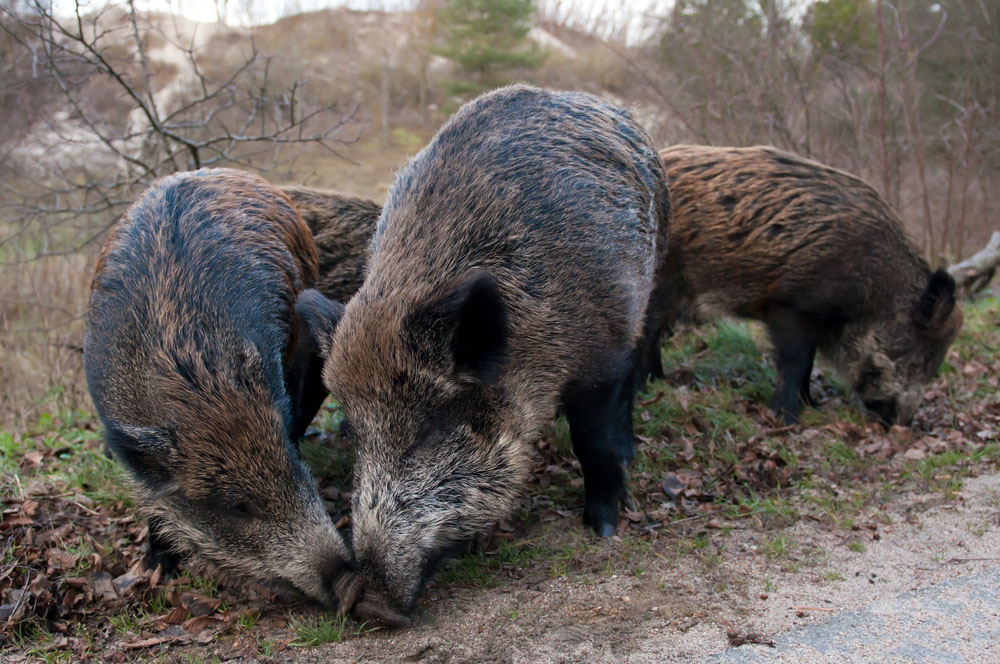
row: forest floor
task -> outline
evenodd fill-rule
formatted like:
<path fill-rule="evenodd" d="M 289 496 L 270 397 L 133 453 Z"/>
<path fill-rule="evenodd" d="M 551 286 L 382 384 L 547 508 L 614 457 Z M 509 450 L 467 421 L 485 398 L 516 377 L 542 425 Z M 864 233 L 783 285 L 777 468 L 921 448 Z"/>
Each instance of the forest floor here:
<path fill-rule="evenodd" d="M 819 408 L 805 410 L 801 426 L 785 427 L 766 408 L 775 378 L 760 327 L 724 321 L 683 330 L 664 344 L 666 380 L 651 384 L 636 405 L 637 456 L 630 477 L 637 510 L 623 515 L 616 537 L 600 541 L 581 525 L 582 482 L 564 420 L 555 421 L 534 451 L 535 472 L 519 509 L 473 550 L 445 565 L 420 602 L 414 628 L 390 633 L 333 616 L 255 584 L 224 583 L 208 572 L 184 572 L 168 580 L 141 567 L 145 534 L 118 466 L 104 456 L 98 421 L 88 412 L 52 412 L 23 430 L 0 432 L 0 536 L 3 542 L 0 576 L 0 653 L 5 661 L 243 661 L 576 662 L 580 661 L 697 662 L 733 647 L 764 650 L 778 635 L 906 593 L 1000 566 L 1000 299 L 994 296 L 966 306 L 966 323 L 911 427 L 885 428 L 867 420 L 829 367 L 819 366 L 812 379 Z M 329 403 L 302 447 L 335 519 L 348 514 L 351 456 L 337 434 L 339 412 Z"/>

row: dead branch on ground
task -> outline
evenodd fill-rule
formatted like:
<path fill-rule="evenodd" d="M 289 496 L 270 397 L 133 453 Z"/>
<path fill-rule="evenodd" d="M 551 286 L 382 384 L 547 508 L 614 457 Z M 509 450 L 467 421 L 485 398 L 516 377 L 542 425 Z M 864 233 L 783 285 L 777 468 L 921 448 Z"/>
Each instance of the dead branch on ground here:
<path fill-rule="evenodd" d="M 967 298 L 983 290 L 990 282 L 1000 264 L 1000 231 L 993 233 L 990 240 L 986 246 L 971 257 L 948 268 L 949 273 L 955 278 L 957 285 Z"/>

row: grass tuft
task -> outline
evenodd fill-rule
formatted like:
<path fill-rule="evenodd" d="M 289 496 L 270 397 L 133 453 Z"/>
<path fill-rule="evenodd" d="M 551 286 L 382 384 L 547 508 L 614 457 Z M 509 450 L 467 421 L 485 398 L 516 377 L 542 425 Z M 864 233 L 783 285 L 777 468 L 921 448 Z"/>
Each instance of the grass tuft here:
<path fill-rule="evenodd" d="M 363 624 L 355 629 L 348 630 L 349 620 L 346 616 L 330 616 L 325 615 L 305 618 L 292 618 L 289 622 L 289 626 L 296 635 L 296 640 L 289 645 L 300 647 L 314 647 L 329 643 L 340 643 L 345 637 L 359 634 L 363 628 Z"/>

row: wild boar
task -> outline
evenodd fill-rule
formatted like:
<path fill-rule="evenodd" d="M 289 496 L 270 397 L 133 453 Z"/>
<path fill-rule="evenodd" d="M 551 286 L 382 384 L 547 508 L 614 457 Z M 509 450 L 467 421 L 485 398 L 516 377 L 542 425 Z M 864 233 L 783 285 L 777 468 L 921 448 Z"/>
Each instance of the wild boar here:
<path fill-rule="evenodd" d="M 346 576 L 353 557 L 324 508 L 295 444 L 326 395 L 312 332 L 295 307 L 315 296 L 325 312 L 324 325 L 334 326 L 344 308 L 309 289 L 317 279 L 316 252 L 309 231 L 285 196 L 259 177 L 234 170 L 216 169 L 176 174 L 154 182 L 112 230 L 98 260 L 92 286 L 84 349 L 84 364 L 90 394 L 105 427 L 107 444 L 134 482 L 141 508 L 150 518 L 149 564 L 176 565 L 176 553 L 193 553 L 225 572 L 282 582 L 327 605 L 336 605 L 336 584 Z"/>
<path fill-rule="evenodd" d="M 381 206 L 373 201 L 349 196 L 326 190 L 298 186 L 284 185 L 279 188 L 291 199 L 294 206 L 313 234 L 318 256 L 318 278 L 315 288 L 327 297 L 344 303 L 359 289 L 363 281 L 368 247 L 381 211 Z"/>
<path fill-rule="evenodd" d="M 663 168 L 648 136 L 629 114 L 592 95 L 513 86 L 481 96 L 458 111 L 397 177 L 377 226 L 365 280 L 323 350 L 328 354 L 322 378 L 344 411 L 347 433 L 357 447 L 352 505 L 353 541 L 359 573 L 344 601 L 359 618 L 404 626 L 426 582 L 440 562 L 512 510 L 526 483 L 529 449 L 558 407 L 564 408 L 585 480 L 584 522 L 606 537 L 617 528 L 620 502 L 626 497 L 625 468 L 633 456 L 632 406 L 635 370 L 645 352 L 647 333 L 661 324 L 645 315 L 668 236 L 669 204 Z M 322 327 L 322 314 L 304 310 L 316 329 Z"/>
<path fill-rule="evenodd" d="M 726 315 L 761 320 L 766 326 L 774 343 L 779 380 L 772 407 L 790 423 L 799 420 L 800 400 L 810 405 L 809 380 L 817 349 L 830 358 L 865 405 L 886 423 L 909 423 L 962 322 L 952 277 L 944 270 L 931 270 L 897 215 L 870 185 L 848 173 L 769 147 L 732 148 L 699 146 L 674 146 L 661 151 L 670 187 L 673 228 L 665 277 L 674 283 L 661 291 L 666 296 L 664 321 L 669 323 L 680 309 L 690 308 L 700 317 Z M 657 353 L 650 367 L 662 377 Z"/>

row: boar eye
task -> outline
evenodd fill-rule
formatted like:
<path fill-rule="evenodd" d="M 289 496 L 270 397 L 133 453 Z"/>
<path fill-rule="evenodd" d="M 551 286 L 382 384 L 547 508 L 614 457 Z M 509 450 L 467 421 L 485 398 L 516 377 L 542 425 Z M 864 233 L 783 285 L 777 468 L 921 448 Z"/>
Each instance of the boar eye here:
<path fill-rule="evenodd" d="M 355 434 L 354 429 L 349 420 L 345 416 L 340 423 L 339 432 L 342 438 L 347 439 L 353 439 Z"/>
<path fill-rule="evenodd" d="M 245 519 L 262 517 L 263 513 L 257 507 L 249 503 L 241 502 L 229 506 L 228 511 L 234 516 Z"/>
<path fill-rule="evenodd" d="M 418 444 L 424 444 L 430 441 L 448 427 L 449 419 L 445 411 L 435 411 L 428 415 L 421 423 L 415 439 Z"/>

